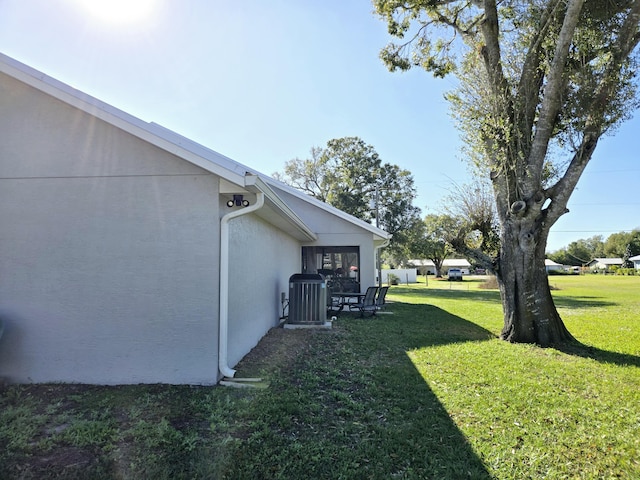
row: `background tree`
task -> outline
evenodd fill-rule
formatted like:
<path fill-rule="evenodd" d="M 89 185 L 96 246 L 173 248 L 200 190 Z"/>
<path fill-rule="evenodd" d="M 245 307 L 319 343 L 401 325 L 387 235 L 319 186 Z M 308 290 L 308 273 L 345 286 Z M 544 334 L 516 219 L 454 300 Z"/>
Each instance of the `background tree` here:
<path fill-rule="evenodd" d="M 382 263 L 390 266 L 390 268 L 401 268 L 406 267 L 411 259 L 420 258 L 416 257 L 415 246 L 424 235 L 424 231 L 425 225 L 418 212 L 405 220 L 402 228 L 397 230 L 391 243 L 381 251 L 381 259 Z"/>
<path fill-rule="evenodd" d="M 373 146 L 367 144 L 358 137 L 344 137 L 336 139 L 329 140 L 325 148 L 315 147 L 311 149 L 311 158 L 302 160 L 297 158 L 286 162 L 284 173 L 273 175 L 276 179 L 307 193 L 349 214 L 378 226 L 393 235 L 387 250 L 393 255 L 399 258 L 406 256 L 406 242 L 411 228 L 420 221 L 420 209 L 412 205 L 416 195 L 413 177 L 410 172 L 390 163 L 383 163 Z"/>
<path fill-rule="evenodd" d="M 559 263 L 566 265 L 583 266 L 594 258 L 611 257 L 619 257 L 625 259 L 636 255 L 640 255 L 640 230 L 636 229 L 630 232 L 619 232 L 611 234 L 605 241 L 601 235 L 594 236 L 587 239 L 582 239 L 571 242 L 568 246 L 548 254 L 549 258 Z"/>
<path fill-rule="evenodd" d="M 566 247 L 548 255 L 550 259 L 564 265 L 580 266 L 584 266 L 595 258 L 604 257 L 604 244 L 602 236 L 598 235 L 587 239 L 582 239 L 572 242 Z"/>
<path fill-rule="evenodd" d="M 426 259 L 430 260 L 434 263 L 436 278 L 442 277 L 442 269 L 444 260 L 453 253 L 453 249 L 450 243 L 452 232 L 457 232 L 460 228 L 460 222 L 455 218 L 448 215 L 440 214 L 429 214 L 425 216 L 423 224 L 420 227 L 415 229 L 410 249 L 413 257 L 417 259 Z"/>
<path fill-rule="evenodd" d="M 609 257 L 618 257 L 623 258 L 626 252 L 631 256 L 640 255 L 640 230 L 635 230 L 631 232 L 624 232 L 614 233 L 609 236 L 604 243 L 604 256 Z"/>
<path fill-rule="evenodd" d="M 331 166 L 324 162 L 322 158 L 323 149 L 317 147 L 312 147 L 310 151 L 311 158 L 303 159 L 296 158 L 285 163 L 284 173 L 275 172 L 271 175 L 276 179 L 308 194 L 326 203 L 330 192 L 329 188 L 333 182 L 331 176 L 333 172 Z"/>
<path fill-rule="evenodd" d="M 476 157 L 490 173 L 500 228 L 500 248 L 496 257 L 476 249 L 473 256 L 496 273 L 503 305 L 504 323 L 501 339 L 547 345 L 572 340 L 557 311 L 550 293 L 544 262 L 549 230 L 567 210 L 567 204 L 602 135 L 623 121 L 637 105 L 635 77 L 640 16 L 640 0 L 601 1 L 591 0 L 497 0 L 374 0 L 375 10 L 388 24 L 389 33 L 401 39 L 401 43 L 388 45 L 380 55 L 392 70 L 420 66 L 440 77 L 457 69 L 460 88 L 450 96 L 465 142 L 477 152 Z"/>
<path fill-rule="evenodd" d="M 448 241 L 458 252 L 476 262 L 480 262 L 488 255 L 495 257 L 499 251 L 499 224 L 496 212 L 492 189 L 489 182 L 476 175 L 474 181 L 461 185 L 453 183 L 449 194 L 444 198 L 443 209 L 446 215 L 457 219 L 458 228 L 450 231 Z M 476 252 L 482 252 L 482 258 L 476 258 Z"/>

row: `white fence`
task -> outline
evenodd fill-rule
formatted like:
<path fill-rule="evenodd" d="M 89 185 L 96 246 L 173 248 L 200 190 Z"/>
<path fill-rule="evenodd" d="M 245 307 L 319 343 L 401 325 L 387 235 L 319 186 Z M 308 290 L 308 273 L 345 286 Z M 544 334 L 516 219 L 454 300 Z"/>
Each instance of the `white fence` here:
<path fill-rule="evenodd" d="M 395 275 L 398 279 L 399 283 L 417 283 L 417 268 L 410 268 L 408 269 L 384 269 L 381 271 L 382 277 L 382 283 L 387 284 L 389 283 L 388 279 L 390 274 Z"/>

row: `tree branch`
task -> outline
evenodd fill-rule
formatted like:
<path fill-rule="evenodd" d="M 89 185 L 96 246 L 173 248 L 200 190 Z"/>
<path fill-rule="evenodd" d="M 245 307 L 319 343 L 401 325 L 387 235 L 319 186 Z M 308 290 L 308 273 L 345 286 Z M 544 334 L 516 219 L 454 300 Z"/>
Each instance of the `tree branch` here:
<path fill-rule="evenodd" d="M 538 104 L 539 90 L 542 85 L 544 77 L 544 73 L 540 66 L 542 59 L 541 51 L 545 37 L 552 25 L 555 15 L 562 0 L 554 0 L 548 4 L 546 9 L 543 14 L 538 28 L 533 36 L 529 45 L 523 66 L 522 73 L 518 86 L 518 90 L 516 102 L 517 107 L 516 112 L 522 120 L 516 123 L 519 127 L 522 140 L 530 142 Z M 529 144 L 526 149 L 529 150 L 530 146 Z"/>
<path fill-rule="evenodd" d="M 614 47 L 614 55 L 618 61 L 627 58 L 640 42 L 640 32 L 638 28 L 640 24 L 640 0 L 634 0 L 628 15 L 625 19 L 624 23 L 620 30 L 617 43 Z"/>
<path fill-rule="evenodd" d="M 497 259 L 490 256 L 479 249 L 468 247 L 463 238 L 456 237 L 448 241 L 457 253 L 473 260 L 482 267 L 495 273 Z"/>
<path fill-rule="evenodd" d="M 579 18 L 585 0 L 569 0 L 562 27 L 558 37 L 555 51 L 544 92 L 538 120 L 530 154 L 527 163 L 532 167 L 531 171 L 536 177 L 529 179 L 536 189 L 541 182 L 541 175 L 543 163 L 545 159 L 549 142 L 552 136 L 556 118 L 561 107 L 561 98 L 564 82 L 564 74 L 570 46 Z"/>
<path fill-rule="evenodd" d="M 571 194 L 574 190 L 589 161 L 604 130 L 599 127 L 601 119 L 591 117 L 587 121 L 583 138 L 570 163 L 561 179 L 551 188 L 547 192 L 552 201 L 547 218 L 551 225 L 562 215 L 567 211 L 566 207 Z M 604 104 L 610 96 L 615 95 L 617 88 L 616 78 L 620 70 L 620 66 L 640 43 L 640 33 L 637 28 L 640 23 L 640 0 L 634 1 L 617 37 L 617 42 L 609 48 L 612 53 L 611 58 L 605 69 L 605 74 L 597 87 L 594 98 L 594 104 Z"/>
<path fill-rule="evenodd" d="M 503 98 L 508 91 L 507 86 L 507 82 L 502 69 L 499 39 L 499 19 L 495 0 L 484 0 L 484 4 L 485 20 L 481 26 L 484 41 L 484 45 L 481 52 L 485 63 L 485 66 L 492 89 L 497 98 Z"/>

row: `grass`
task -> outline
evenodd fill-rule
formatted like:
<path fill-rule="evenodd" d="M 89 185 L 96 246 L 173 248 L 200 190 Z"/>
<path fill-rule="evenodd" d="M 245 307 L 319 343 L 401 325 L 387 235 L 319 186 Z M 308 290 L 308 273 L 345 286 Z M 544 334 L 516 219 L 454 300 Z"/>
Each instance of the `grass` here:
<path fill-rule="evenodd" d="M 60 386 L 10 386 L 0 390 L 0 478 L 290 479 L 295 478 L 370 479 L 569 479 L 640 478 L 640 277 L 551 276 L 557 306 L 567 325 L 579 342 L 561 350 L 509 344 L 497 339 L 502 323 L 498 292 L 479 289 L 479 282 L 468 280 L 454 285 L 429 279 L 429 284 L 391 287 L 389 314 L 370 318 L 342 315 L 329 332 L 299 332 L 279 330 L 274 349 L 263 355 L 251 355 L 239 365 L 239 376 L 263 375 L 269 382 L 269 388 L 249 391 L 217 387 L 136 386 L 118 387 Z"/>

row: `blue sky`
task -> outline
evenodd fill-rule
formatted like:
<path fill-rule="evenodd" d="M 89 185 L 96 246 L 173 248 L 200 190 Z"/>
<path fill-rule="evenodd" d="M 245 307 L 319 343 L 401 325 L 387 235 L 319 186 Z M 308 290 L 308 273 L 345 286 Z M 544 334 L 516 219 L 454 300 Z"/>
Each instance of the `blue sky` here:
<path fill-rule="evenodd" d="M 378 58 L 379 51 L 389 40 L 384 23 L 372 14 L 370 0 L 156 0 L 150 14 L 125 22 L 132 10 L 115 12 L 122 22 L 88 11 L 81 0 L 0 0 L 0 51 L 146 121 L 155 122 L 268 175 L 281 170 L 288 159 L 307 157 L 312 146 L 324 146 L 329 139 L 356 135 L 375 148 L 383 160 L 411 171 L 419 194 L 415 204 L 426 213 L 437 213 L 452 184 L 470 180 L 460 153 L 460 141 L 442 94 L 453 87 L 454 79 L 436 80 L 425 72 L 389 73 Z M 604 138 L 568 206 L 571 211 L 552 228 L 547 251 L 557 250 L 573 240 L 640 228 L 640 198 L 637 193 L 640 169 L 637 159 L 640 148 L 640 112 L 613 136 Z"/>

